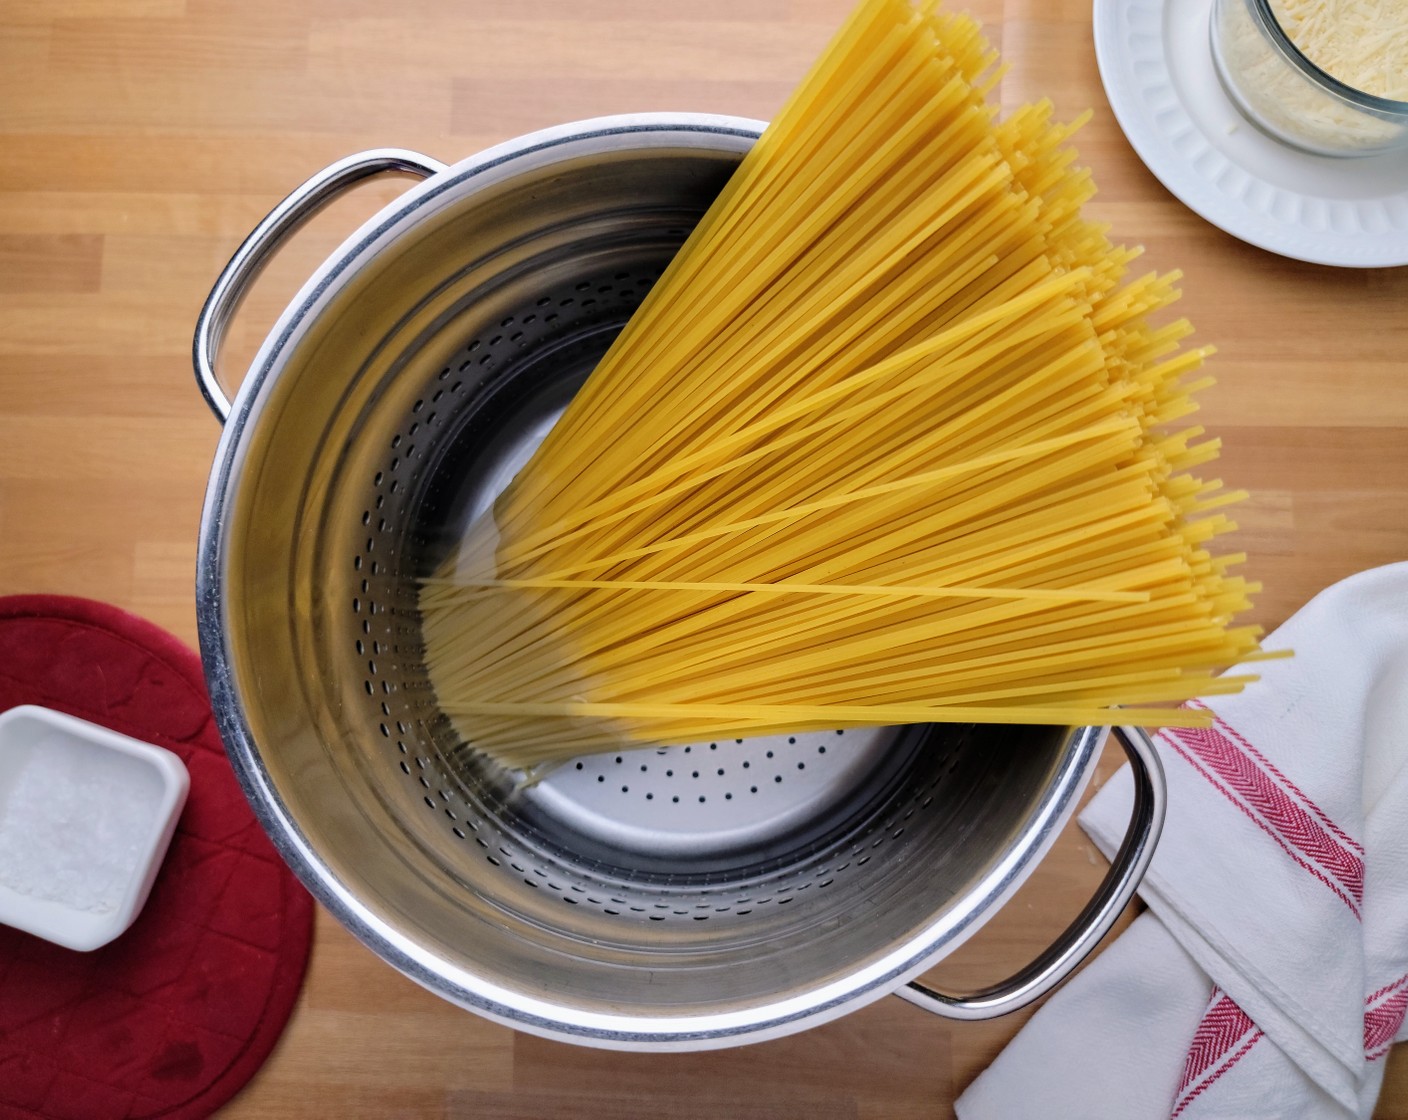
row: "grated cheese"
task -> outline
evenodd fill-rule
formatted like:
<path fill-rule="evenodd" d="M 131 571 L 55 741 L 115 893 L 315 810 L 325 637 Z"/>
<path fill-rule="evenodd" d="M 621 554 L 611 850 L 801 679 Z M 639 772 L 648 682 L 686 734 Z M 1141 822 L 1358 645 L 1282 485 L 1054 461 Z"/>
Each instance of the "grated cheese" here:
<path fill-rule="evenodd" d="M 1317 85 L 1289 64 L 1254 21 L 1248 5 L 1240 0 L 1228 0 L 1218 5 L 1215 45 L 1223 75 L 1255 120 L 1288 142 L 1328 154 L 1357 154 L 1382 150 L 1402 141 L 1408 120 L 1365 110 Z M 1271 7 L 1294 44 L 1318 67 L 1346 85 L 1380 97 L 1408 101 L 1408 0 L 1271 0 Z"/>
<path fill-rule="evenodd" d="M 1362 92 L 1389 99 L 1408 102 L 1408 0 L 1270 0 L 1273 12 L 1293 43 L 1314 64 L 1338 80 Z"/>

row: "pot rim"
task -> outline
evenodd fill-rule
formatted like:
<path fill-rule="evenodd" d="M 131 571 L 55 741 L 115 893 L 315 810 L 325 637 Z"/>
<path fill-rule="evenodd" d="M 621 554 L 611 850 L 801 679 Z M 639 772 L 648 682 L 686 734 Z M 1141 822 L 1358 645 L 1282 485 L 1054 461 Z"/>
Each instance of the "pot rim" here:
<path fill-rule="evenodd" d="M 720 147 L 719 141 L 755 141 L 766 122 L 733 116 L 687 113 L 643 113 L 589 119 L 533 132 L 472 155 L 407 190 L 353 233 L 307 281 L 267 336 L 236 395 L 216 452 L 201 519 L 196 586 L 199 643 L 214 715 L 231 765 L 263 829 L 306 888 L 361 942 L 408 977 L 446 999 L 504 1025 L 562 1041 L 628 1050 L 698 1050 L 774 1038 L 834 1019 L 894 991 L 962 944 L 1018 889 L 1054 843 L 1094 771 L 1106 729 L 1091 727 L 1069 729 L 1059 770 L 1044 792 L 1021 843 L 1003 854 L 970 893 L 977 904 L 944 914 L 869 964 L 825 984 L 768 1004 L 737 1011 L 677 1016 L 590 1012 L 506 988 L 419 944 L 358 900 L 307 840 L 272 781 L 250 729 L 233 672 L 226 617 L 227 509 L 240 481 L 249 433 L 287 355 L 322 309 L 366 260 L 394 242 L 400 231 L 434 209 L 520 170 L 540 167 L 590 151 L 630 150 L 666 144 Z"/>

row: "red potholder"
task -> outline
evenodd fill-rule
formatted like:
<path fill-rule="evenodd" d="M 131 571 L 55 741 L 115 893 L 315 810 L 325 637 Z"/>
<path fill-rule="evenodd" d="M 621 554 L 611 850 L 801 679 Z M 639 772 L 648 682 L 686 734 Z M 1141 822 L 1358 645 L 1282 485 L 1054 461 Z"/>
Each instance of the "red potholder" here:
<path fill-rule="evenodd" d="M 180 755 L 191 776 L 189 796 L 168 854 L 145 907 L 132 927 L 112 943 L 90 954 L 71 951 L 0 925 L 0 1118 L 62 1120 L 186 1120 L 207 1116 L 236 1093 L 260 1067 L 281 1034 L 301 986 L 311 942 L 314 903 L 281 861 L 254 818 L 225 757 L 212 716 L 198 658 L 175 638 L 140 618 L 98 602 L 49 596 L 0 597 L 0 711 L 25 703 L 50 707 L 164 747 Z"/>

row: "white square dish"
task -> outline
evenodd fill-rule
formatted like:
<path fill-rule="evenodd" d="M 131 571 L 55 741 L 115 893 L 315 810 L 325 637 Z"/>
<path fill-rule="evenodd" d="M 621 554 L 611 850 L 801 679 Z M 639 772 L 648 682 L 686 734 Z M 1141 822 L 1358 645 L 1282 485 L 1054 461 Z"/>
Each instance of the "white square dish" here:
<path fill-rule="evenodd" d="M 171 752 L 89 722 L 37 706 L 19 706 L 0 714 L 0 922 L 74 950 L 90 951 L 107 944 L 129 928 L 144 905 L 168 847 L 189 789 L 189 776 L 181 760 Z"/>

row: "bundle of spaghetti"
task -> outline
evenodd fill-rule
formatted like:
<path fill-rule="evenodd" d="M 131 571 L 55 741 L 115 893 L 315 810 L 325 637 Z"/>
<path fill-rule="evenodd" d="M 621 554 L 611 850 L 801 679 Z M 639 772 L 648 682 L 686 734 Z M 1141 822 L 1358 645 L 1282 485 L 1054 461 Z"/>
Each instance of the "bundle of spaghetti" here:
<path fill-rule="evenodd" d="M 1181 348 L 1190 326 L 1149 320 L 1176 297 L 1177 276 L 1129 275 L 1135 256 L 1081 214 L 1094 188 L 1049 103 L 1020 107 L 1000 122 L 989 100 L 997 59 L 973 19 L 900 0 L 864 0 L 754 148 L 525 468 L 420 593 L 430 680 L 463 740 L 513 768 L 531 768 L 590 751 L 808 730 L 936 721 L 1069 724 L 1198 723 L 1209 714 L 1163 704 L 1238 690 L 1250 678 L 1217 673 L 1259 656 L 1257 627 L 1233 624 L 1257 588 L 1231 572 L 1242 557 L 1212 555 L 1210 542 L 1233 527 L 1220 508 L 1244 496 L 1191 473 L 1217 455 L 1218 443 L 1184 421 L 1206 380 L 1194 376 L 1209 350 Z"/>

